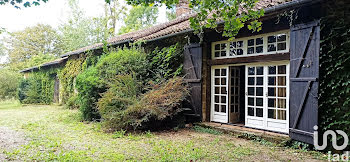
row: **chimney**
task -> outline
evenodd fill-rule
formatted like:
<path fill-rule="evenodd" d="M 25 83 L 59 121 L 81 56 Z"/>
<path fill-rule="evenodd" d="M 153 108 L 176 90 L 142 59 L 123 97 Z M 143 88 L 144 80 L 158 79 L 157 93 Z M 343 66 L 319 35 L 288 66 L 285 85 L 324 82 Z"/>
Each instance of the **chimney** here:
<path fill-rule="evenodd" d="M 188 0 L 179 0 L 179 2 L 176 6 L 176 17 L 181 17 L 181 16 L 189 14 L 191 10 L 189 7 L 189 4 Z"/>

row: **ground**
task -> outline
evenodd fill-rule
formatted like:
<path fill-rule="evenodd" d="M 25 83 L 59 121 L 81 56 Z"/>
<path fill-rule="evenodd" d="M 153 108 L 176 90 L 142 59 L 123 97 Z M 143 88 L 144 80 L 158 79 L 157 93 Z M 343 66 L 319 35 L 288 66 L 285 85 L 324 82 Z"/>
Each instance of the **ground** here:
<path fill-rule="evenodd" d="M 194 129 L 189 128 L 169 131 L 155 132 L 134 133 L 128 134 L 123 131 L 119 131 L 115 133 L 104 133 L 101 123 L 84 123 L 80 121 L 80 115 L 78 110 L 68 110 L 58 106 L 30 105 L 22 106 L 16 101 L 0 103 L 0 161 L 106 161 L 218 161 L 296 161 L 300 160 L 307 161 L 316 161 L 326 158 L 321 153 L 282 147 L 273 144 L 269 144 L 238 138 L 231 135 L 221 133 L 214 130 Z"/>

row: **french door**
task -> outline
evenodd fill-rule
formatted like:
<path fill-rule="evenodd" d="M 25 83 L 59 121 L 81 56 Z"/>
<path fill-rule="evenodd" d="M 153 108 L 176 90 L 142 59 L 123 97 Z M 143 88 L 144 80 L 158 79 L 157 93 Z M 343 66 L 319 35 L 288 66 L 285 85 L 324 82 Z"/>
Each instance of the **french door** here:
<path fill-rule="evenodd" d="M 230 67 L 226 66 L 225 67 L 221 67 L 213 68 L 212 71 L 212 90 L 211 115 L 211 121 L 226 123 L 228 122 L 228 94 L 229 72 L 229 68 Z"/>
<path fill-rule="evenodd" d="M 288 115 L 289 107 L 289 91 L 288 87 L 289 83 L 289 64 L 266 64 L 264 65 L 246 65 L 246 95 L 245 100 L 246 104 L 245 113 L 245 126 L 251 127 L 275 131 L 280 132 L 288 133 L 289 129 L 289 113 Z"/>

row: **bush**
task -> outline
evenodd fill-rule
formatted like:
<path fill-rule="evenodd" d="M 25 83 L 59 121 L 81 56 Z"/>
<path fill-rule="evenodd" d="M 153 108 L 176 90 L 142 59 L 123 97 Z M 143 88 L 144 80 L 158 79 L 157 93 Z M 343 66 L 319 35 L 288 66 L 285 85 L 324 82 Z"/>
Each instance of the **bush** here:
<path fill-rule="evenodd" d="M 116 75 L 123 74 L 133 74 L 136 79 L 139 80 L 144 80 L 146 75 L 147 75 L 148 63 L 145 52 L 141 49 L 134 47 L 130 48 L 126 48 L 118 49 L 116 51 L 112 51 L 106 55 L 101 58 L 96 65 L 99 75 L 101 79 L 107 82 L 111 82 L 116 76 Z"/>
<path fill-rule="evenodd" d="M 17 98 L 17 90 L 19 85 L 20 75 L 18 72 L 14 72 L 6 69 L 0 69 L 0 99 Z"/>
<path fill-rule="evenodd" d="M 139 83 L 130 75 L 119 75 L 111 82 L 110 87 L 102 96 L 99 100 L 97 104 L 98 105 L 98 109 L 103 119 L 108 123 L 109 127 L 115 127 L 113 123 L 119 123 L 120 117 L 123 110 L 124 110 L 130 105 L 134 104 L 137 100 L 138 96 L 141 92 L 140 87 L 140 83 Z"/>
<path fill-rule="evenodd" d="M 77 76 L 76 83 L 76 87 L 79 93 L 78 94 L 77 98 L 80 109 L 81 110 L 83 119 L 86 120 L 90 121 L 100 119 L 100 116 L 97 110 L 96 105 L 97 102 L 100 97 L 100 93 L 103 92 L 104 86 L 103 88 L 103 84 L 101 84 L 101 80 L 98 76 L 98 72 L 96 68 L 94 67 L 90 67 Z"/>
<path fill-rule="evenodd" d="M 182 111 L 181 106 L 182 101 L 189 95 L 188 86 L 184 82 L 183 78 L 175 78 L 161 84 L 154 85 L 152 90 L 143 95 L 139 100 L 134 100 L 133 104 L 126 102 L 128 104 L 123 105 L 125 109 L 111 113 L 109 118 L 105 119 L 107 128 L 111 130 L 118 130 L 123 129 L 127 130 L 136 129 L 146 130 L 153 129 L 161 129 L 163 124 L 175 117 L 178 113 Z"/>
<path fill-rule="evenodd" d="M 73 96 L 69 98 L 66 103 L 65 107 L 69 109 L 78 109 L 79 108 L 78 97 L 77 96 Z"/>
<path fill-rule="evenodd" d="M 18 93 L 19 99 L 21 103 L 30 104 L 49 104 L 53 102 L 54 84 L 55 80 L 56 70 L 42 70 L 44 71 L 33 73 L 26 79 L 23 79 L 20 81 Z"/>

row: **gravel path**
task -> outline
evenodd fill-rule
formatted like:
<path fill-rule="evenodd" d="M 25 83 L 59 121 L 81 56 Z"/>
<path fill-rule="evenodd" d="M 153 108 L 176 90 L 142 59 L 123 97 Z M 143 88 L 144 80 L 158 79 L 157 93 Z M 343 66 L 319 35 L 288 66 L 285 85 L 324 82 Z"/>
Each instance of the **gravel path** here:
<path fill-rule="evenodd" d="M 21 146 L 22 145 L 27 144 L 28 141 L 26 140 L 25 135 L 21 132 L 16 131 L 12 130 L 9 128 L 0 126 L 0 150 L 3 150 L 9 151 L 17 148 Z M 6 161 L 6 155 L 5 155 L 0 151 L 0 162 L 5 161 Z"/>

